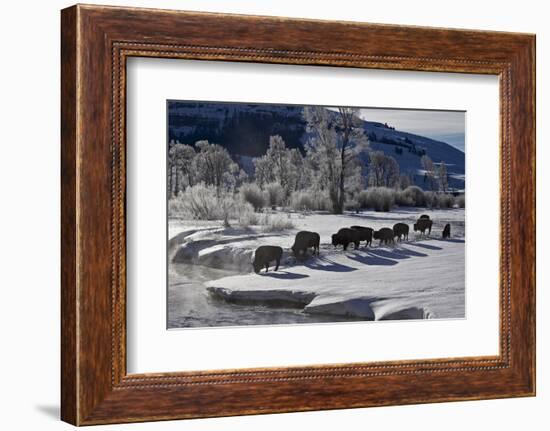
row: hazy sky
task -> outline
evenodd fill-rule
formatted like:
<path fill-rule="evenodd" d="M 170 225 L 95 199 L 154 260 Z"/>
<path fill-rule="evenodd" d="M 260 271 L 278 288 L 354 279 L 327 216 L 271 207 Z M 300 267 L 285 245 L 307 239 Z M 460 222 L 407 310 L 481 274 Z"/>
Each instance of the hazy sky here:
<path fill-rule="evenodd" d="M 465 112 L 445 111 L 410 110 L 392 109 L 381 109 L 368 108 L 360 110 L 364 120 L 386 123 L 398 130 L 417 134 L 448 143 L 464 152 L 465 148 Z"/>

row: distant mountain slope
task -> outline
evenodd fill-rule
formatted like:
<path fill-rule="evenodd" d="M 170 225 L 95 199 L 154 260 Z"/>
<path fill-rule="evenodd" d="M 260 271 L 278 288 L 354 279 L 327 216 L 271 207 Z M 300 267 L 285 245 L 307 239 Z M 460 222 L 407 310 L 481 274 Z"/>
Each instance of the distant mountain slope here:
<path fill-rule="evenodd" d="M 365 121 L 364 126 L 366 131 L 370 138 L 370 149 L 382 151 L 397 160 L 401 172 L 412 174 L 417 185 L 424 187 L 424 177 L 420 160 L 423 153 L 427 154 L 435 163 L 445 162 L 449 178 L 449 186 L 460 190 L 464 189 L 465 173 L 465 154 L 458 149 L 446 143 L 421 136 L 388 128 L 380 123 Z M 396 149 L 403 149 L 399 154 Z"/>
<path fill-rule="evenodd" d="M 211 142 L 223 144 L 231 154 L 236 154 L 255 157 L 263 155 L 268 147 L 270 135 L 281 135 L 288 148 L 303 148 L 302 138 L 305 131 L 305 123 L 302 117 L 302 106 L 284 105 L 243 104 L 227 103 L 174 102 L 170 101 L 168 117 L 169 127 L 169 140 L 178 140 L 183 143 L 191 144 L 199 140 L 205 139 Z"/>
<path fill-rule="evenodd" d="M 211 142 L 222 144 L 248 172 L 251 168 L 251 158 L 263 155 L 268 147 L 270 135 L 281 135 L 288 147 L 303 149 L 307 136 L 305 122 L 302 117 L 302 107 L 294 105 L 281 105 L 190 102 L 168 101 L 168 140 L 175 140 L 188 144 L 193 144 L 197 141 L 206 139 Z M 436 163 L 444 161 L 447 166 L 450 187 L 464 190 L 465 154 L 447 143 L 397 130 L 377 122 L 363 121 L 364 128 L 369 138 L 371 149 L 381 151 L 395 158 L 399 164 L 400 172 L 410 174 L 418 186 L 424 187 L 424 177 L 420 160 L 422 154 L 426 154 Z M 365 153 L 362 157 L 365 162 L 368 157 Z"/>

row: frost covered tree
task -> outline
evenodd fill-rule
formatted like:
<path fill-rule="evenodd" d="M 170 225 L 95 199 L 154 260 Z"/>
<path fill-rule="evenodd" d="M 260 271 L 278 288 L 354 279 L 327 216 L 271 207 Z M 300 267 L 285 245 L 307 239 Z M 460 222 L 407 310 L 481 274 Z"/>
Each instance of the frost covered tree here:
<path fill-rule="evenodd" d="M 369 163 L 368 167 L 369 175 L 369 186 L 378 187 L 395 187 L 399 185 L 400 177 L 399 166 L 396 160 L 392 156 L 387 156 L 381 151 L 371 151 L 369 154 Z"/>
<path fill-rule="evenodd" d="M 270 167 L 272 171 L 272 176 L 273 180 L 281 185 L 287 191 L 290 178 L 291 167 L 290 166 L 290 152 L 287 148 L 285 143 L 281 136 L 276 135 L 274 136 L 270 136 L 269 141 L 269 147 L 265 156 L 269 161 Z"/>
<path fill-rule="evenodd" d="M 221 214 L 221 218 L 223 219 L 223 224 L 225 228 L 230 227 L 230 223 L 229 220 L 231 215 L 234 211 L 236 207 L 236 201 L 232 195 L 223 196 L 218 199 L 218 207 Z"/>
<path fill-rule="evenodd" d="M 439 182 L 440 190 L 446 193 L 448 189 L 448 176 L 446 166 L 444 161 L 441 161 L 438 171 L 438 178 Z"/>
<path fill-rule="evenodd" d="M 429 190 L 433 191 L 435 187 L 435 167 L 433 162 L 431 158 L 424 154 L 421 158 L 421 164 L 425 172 L 424 175 L 424 180 Z"/>
<path fill-rule="evenodd" d="M 365 189 L 365 177 L 363 173 L 363 167 L 362 163 L 358 160 L 353 160 L 352 164 L 348 165 L 348 170 L 350 173 L 346 182 L 345 195 L 345 207 L 357 210 L 359 207 L 357 199 L 361 191 Z"/>
<path fill-rule="evenodd" d="M 196 180 L 194 165 L 196 154 L 195 149 L 189 145 L 182 144 L 176 141 L 171 141 L 169 145 L 168 158 L 168 189 L 171 195 L 178 196 L 180 192 L 184 190 L 187 186 L 191 186 L 195 184 Z"/>
<path fill-rule="evenodd" d="M 333 205 L 338 203 L 339 199 L 338 192 L 338 172 L 339 168 L 338 159 L 337 136 L 334 128 L 330 126 L 329 112 L 323 108 L 318 107 L 304 108 L 304 116 L 307 123 L 307 130 L 311 135 L 305 145 L 306 157 L 308 164 L 308 171 L 311 176 L 311 181 L 314 188 L 320 191 L 327 190 L 329 198 Z"/>
<path fill-rule="evenodd" d="M 249 178 L 247 173 L 241 168 L 239 168 L 239 171 L 235 179 L 235 184 L 236 188 L 240 187 L 243 184 L 248 181 Z"/>
<path fill-rule="evenodd" d="M 254 175 L 256 184 L 261 187 L 270 182 L 273 181 L 272 172 L 270 162 L 265 155 L 264 156 L 258 157 L 253 159 L 254 169 Z"/>
<path fill-rule="evenodd" d="M 367 148 L 368 140 L 364 132 L 358 109 L 341 107 L 336 111 L 330 111 L 322 107 L 306 107 L 303 114 L 307 125 L 307 131 L 311 135 L 306 147 L 307 158 L 311 166 L 316 168 L 317 176 L 316 181 L 328 189 L 333 208 L 333 212 L 338 214 L 343 213 L 346 196 L 346 187 L 349 180 L 358 175 L 355 162 L 359 153 Z"/>
<path fill-rule="evenodd" d="M 402 190 L 404 190 L 412 184 L 411 176 L 407 174 L 401 174 L 399 178 L 399 188 Z"/>
<path fill-rule="evenodd" d="M 252 182 L 252 183 L 243 183 L 239 189 L 239 191 L 243 201 L 249 203 L 254 209 L 254 211 L 260 211 L 266 204 L 266 197 L 264 192 L 260 188 L 257 184 Z"/>
<path fill-rule="evenodd" d="M 340 107 L 336 117 L 335 128 L 339 137 L 339 155 L 340 157 L 339 200 L 335 210 L 339 213 L 343 212 L 345 200 L 346 188 L 346 180 L 352 183 L 362 179 L 361 170 L 357 163 L 357 155 L 366 149 L 368 144 L 368 140 L 364 132 L 362 121 L 359 116 L 360 112 L 358 108 L 348 108 Z"/>
<path fill-rule="evenodd" d="M 385 156 L 382 151 L 371 151 L 369 154 L 369 162 L 368 166 L 369 176 L 368 175 L 369 182 L 369 186 L 378 187 L 383 186 L 383 176 L 384 160 Z"/>
<path fill-rule="evenodd" d="M 263 189 L 266 185 L 276 183 L 284 190 L 284 198 L 290 195 L 290 193 L 303 185 L 304 178 L 303 173 L 303 158 L 299 150 L 287 148 L 285 142 L 278 134 L 270 137 L 269 146 L 264 156 L 254 159 L 255 175 L 256 183 Z"/>
<path fill-rule="evenodd" d="M 308 186 L 308 178 L 306 170 L 306 166 L 304 162 L 304 158 L 299 150 L 295 148 L 290 150 L 290 167 L 291 169 L 289 181 L 290 183 L 290 190 L 293 191 L 302 190 Z"/>
<path fill-rule="evenodd" d="M 387 156 L 385 160 L 384 180 L 386 187 L 397 187 L 399 183 L 399 175 L 400 177 L 399 165 L 395 159 L 391 156 Z"/>
<path fill-rule="evenodd" d="M 235 178 L 239 173 L 239 167 L 232 159 L 227 150 L 223 147 L 217 144 L 212 144 L 205 140 L 203 141 L 198 141 L 195 145 L 198 150 L 196 157 L 196 172 L 201 181 L 208 185 L 212 185 L 216 187 L 218 194 L 224 189 L 232 189 L 235 185 Z"/>
<path fill-rule="evenodd" d="M 282 185 L 277 182 L 273 182 L 265 185 L 264 189 L 267 197 L 269 206 L 274 207 L 282 205 L 286 197 L 286 192 Z"/>

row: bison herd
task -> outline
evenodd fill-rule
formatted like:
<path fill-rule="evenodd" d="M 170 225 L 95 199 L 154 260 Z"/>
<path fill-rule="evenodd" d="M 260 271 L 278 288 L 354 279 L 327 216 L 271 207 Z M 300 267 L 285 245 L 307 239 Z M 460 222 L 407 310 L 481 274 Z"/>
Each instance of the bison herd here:
<path fill-rule="evenodd" d="M 386 244 L 384 245 L 394 244 L 396 239 L 398 241 L 408 240 L 409 230 L 409 225 L 405 223 L 396 223 L 392 228 L 384 227 L 376 231 L 369 227 L 354 225 L 355 226 L 341 228 L 338 232 L 332 235 L 332 245 L 336 247 L 342 245 L 344 252 L 352 242 L 356 250 L 359 247 L 361 242 L 365 240 L 365 246 L 372 246 L 372 239 L 379 240 L 379 245 Z M 308 248 L 313 248 L 313 255 L 319 255 L 320 236 L 317 232 L 301 231 L 296 234 L 294 243 L 291 248 L 296 258 L 301 259 L 306 258 Z M 280 246 L 261 246 L 256 249 L 253 264 L 254 271 L 257 273 L 265 266 L 267 272 L 269 268 L 269 264 L 274 261 L 276 264 L 275 271 L 277 271 L 282 257 L 283 250 Z M 431 234 L 433 222 L 428 215 L 422 214 L 413 226 L 413 230 L 420 233 L 421 236 L 425 235 L 426 231 Z M 443 240 L 451 237 L 451 228 L 450 224 L 446 224 L 443 230 L 442 234 Z"/>

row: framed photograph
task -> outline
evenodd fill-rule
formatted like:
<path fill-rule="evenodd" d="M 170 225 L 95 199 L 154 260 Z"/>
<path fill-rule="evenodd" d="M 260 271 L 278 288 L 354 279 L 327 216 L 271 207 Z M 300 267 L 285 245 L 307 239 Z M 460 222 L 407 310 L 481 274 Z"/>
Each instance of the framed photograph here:
<path fill-rule="evenodd" d="M 79 4 L 62 11 L 61 43 L 62 55 L 62 346 L 61 419 L 76 425 L 83 425 L 528 396 L 535 395 L 535 35 L 96 6 Z"/>

